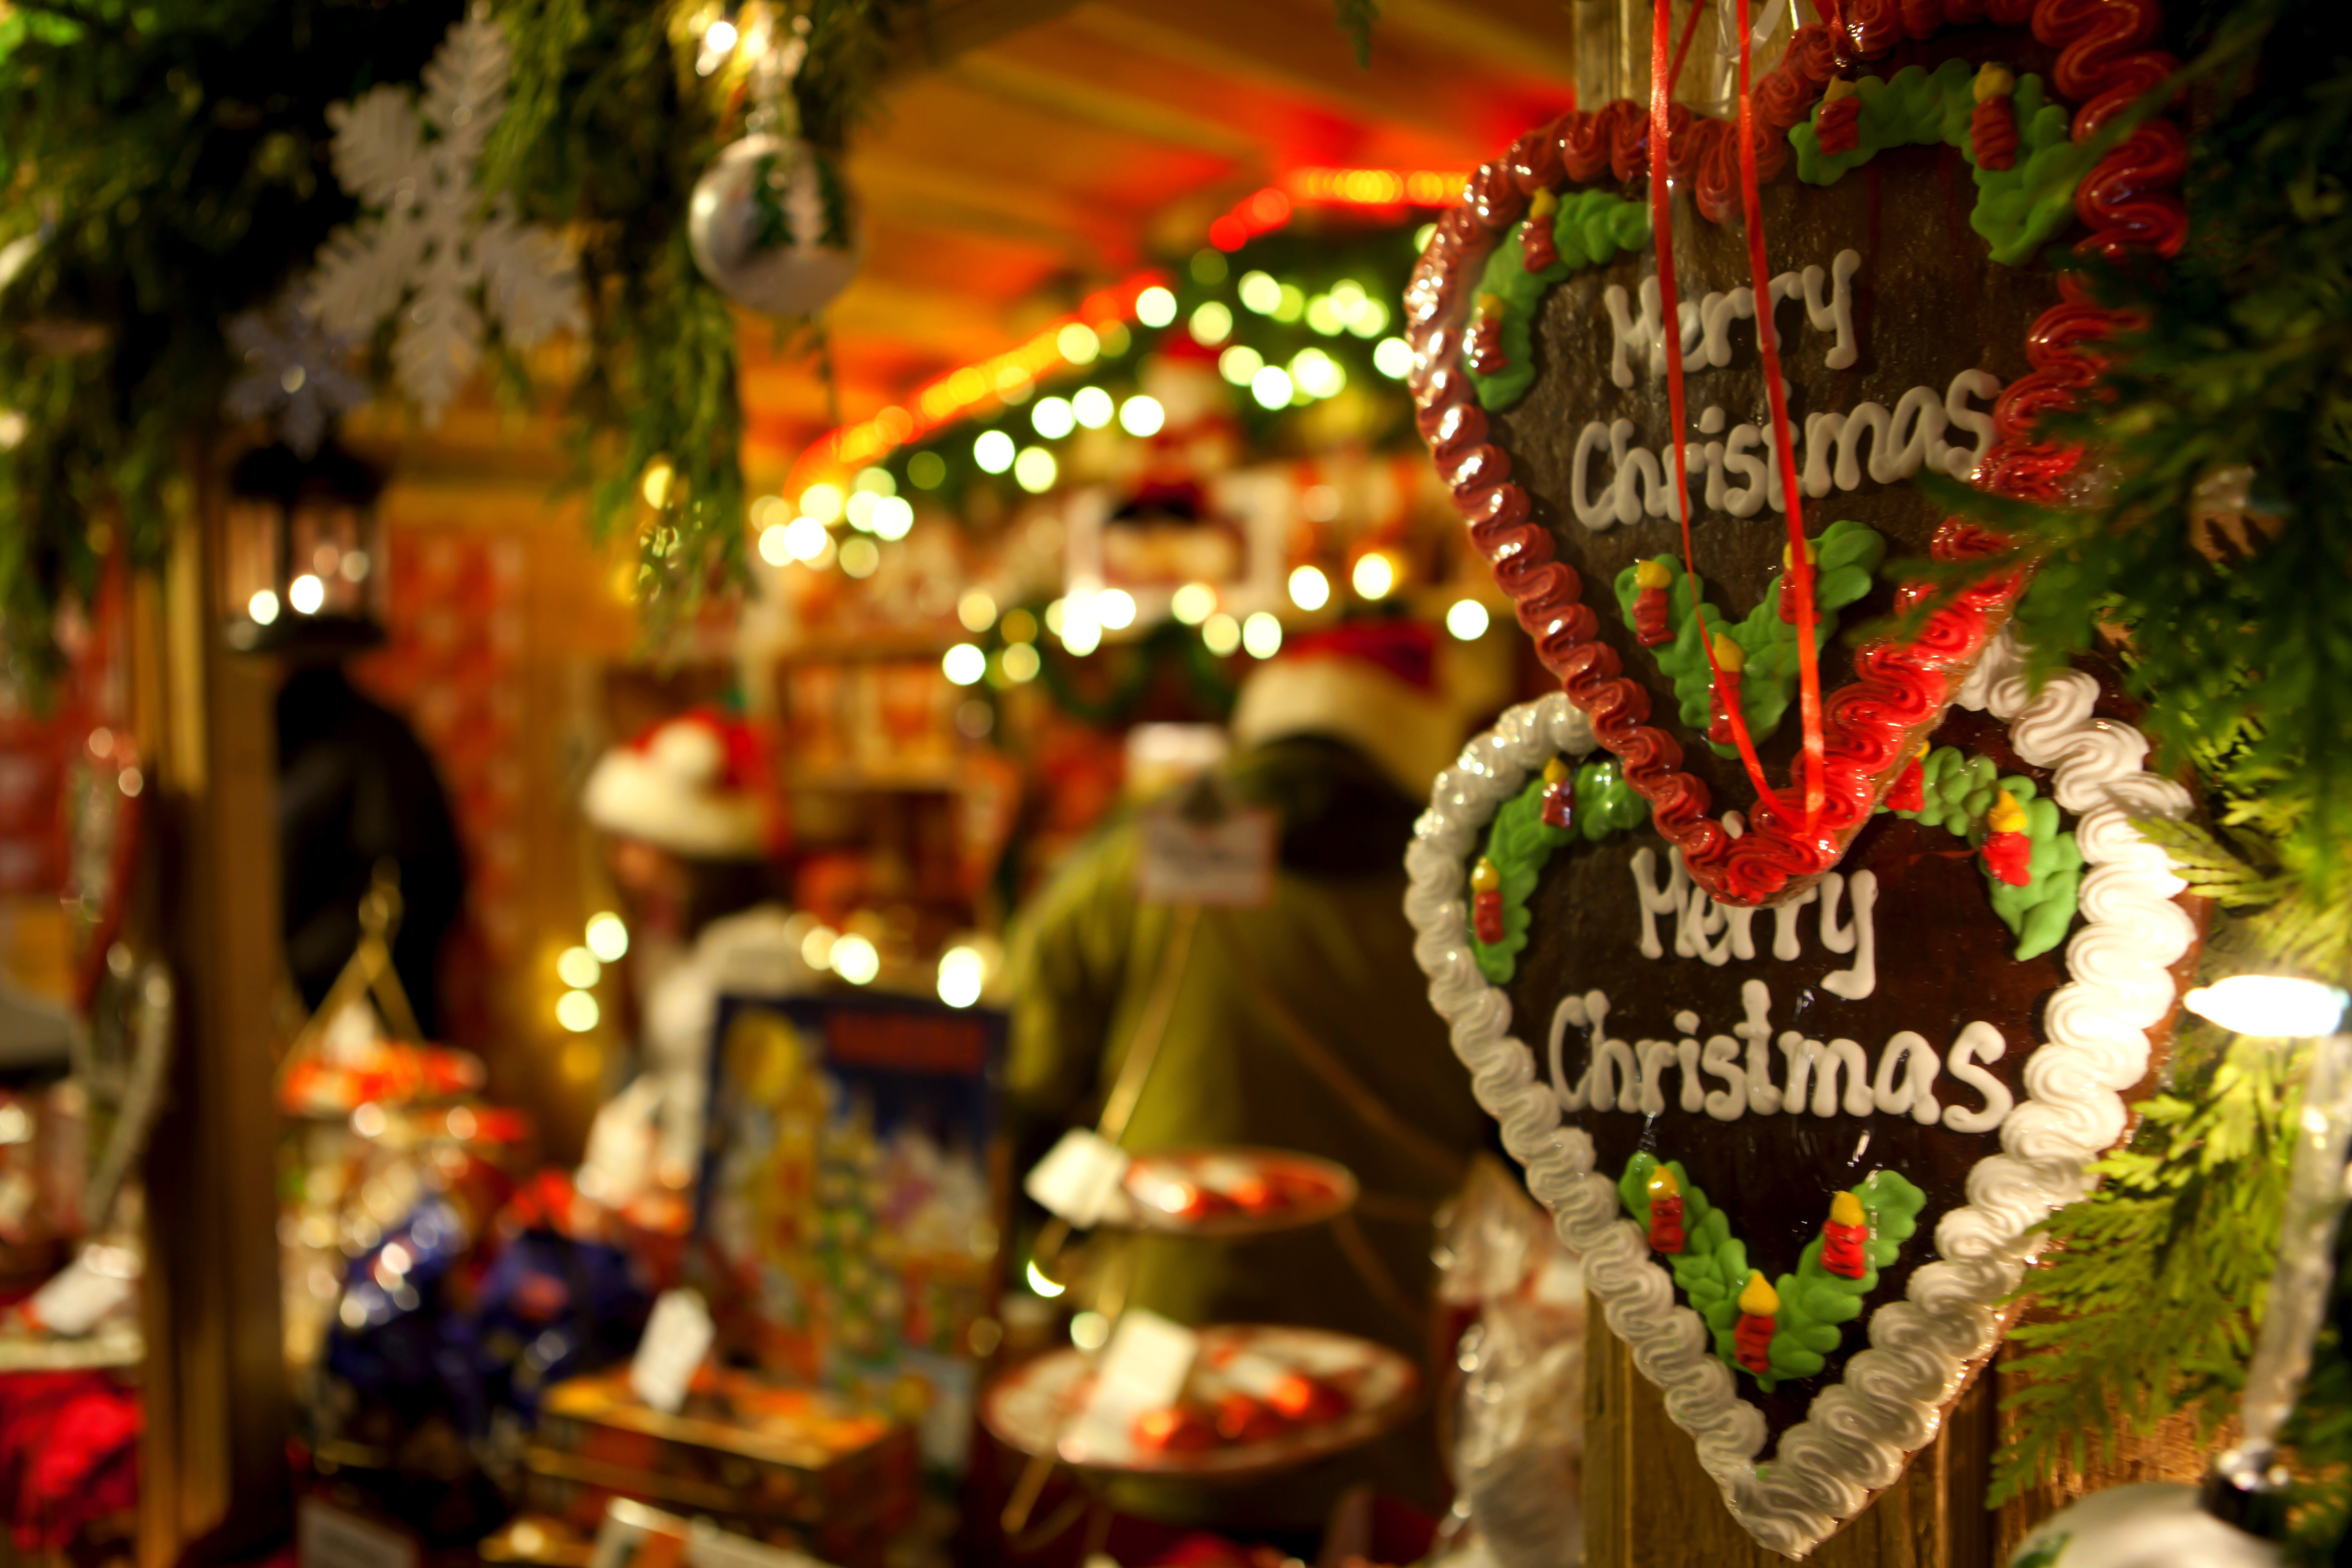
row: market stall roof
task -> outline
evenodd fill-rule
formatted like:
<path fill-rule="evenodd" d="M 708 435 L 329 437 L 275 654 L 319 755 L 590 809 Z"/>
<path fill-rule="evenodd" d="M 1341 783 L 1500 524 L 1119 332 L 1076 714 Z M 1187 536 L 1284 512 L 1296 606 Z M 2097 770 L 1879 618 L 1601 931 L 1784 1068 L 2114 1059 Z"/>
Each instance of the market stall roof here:
<path fill-rule="evenodd" d="M 1310 166 L 1464 171 L 1571 102 L 1569 11 L 1562 0 L 1383 0 L 1369 67 L 1359 68 L 1328 0 L 961 0 L 936 7 L 934 46 L 888 97 L 885 119 L 854 145 L 848 167 L 866 216 L 862 273 L 828 314 L 835 382 L 830 393 L 809 356 L 780 351 L 768 323 L 746 321 L 744 385 L 754 471 L 779 470 L 808 442 L 842 420 L 860 418 L 943 373 L 1003 351 L 1087 294 L 1151 261 L 1201 246 L 1212 221 L 1250 194 Z"/>

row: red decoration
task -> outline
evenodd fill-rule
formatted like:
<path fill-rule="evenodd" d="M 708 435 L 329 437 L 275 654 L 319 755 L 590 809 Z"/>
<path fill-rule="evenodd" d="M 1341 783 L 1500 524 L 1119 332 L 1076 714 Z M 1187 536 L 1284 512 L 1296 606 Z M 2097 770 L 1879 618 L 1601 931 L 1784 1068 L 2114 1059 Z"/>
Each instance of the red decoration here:
<path fill-rule="evenodd" d="M 1226 1444 L 1243 1444 L 1263 1442 L 1281 1435 L 1291 1425 L 1284 1415 L 1265 1402 L 1244 1393 L 1227 1394 L 1217 1405 L 1214 1422 L 1216 1436 Z"/>
<path fill-rule="evenodd" d="M 1739 1312 L 1734 1330 L 1735 1359 L 1750 1372 L 1762 1375 L 1769 1372 L 1769 1347 L 1775 1332 L 1779 1297 L 1761 1272 L 1752 1271 L 1737 1301 Z"/>
<path fill-rule="evenodd" d="M 1664 1165 L 1656 1166 L 1647 1184 L 1649 1205 L 1648 1242 L 1653 1250 L 1676 1256 L 1684 1250 L 1687 1241 L 1684 1224 L 1685 1204 L 1673 1171 Z"/>
<path fill-rule="evenodd" d="M 1329 1383 L 1297 1373 L 1286 1373 L 1268 1390 L 1267 1401 L 1282 1415 L 1299 1424 L 1318 1424 L 1336 1420 L 1349 1412 L 1352 1403 L 1346 1394 Z"/>
<path fill-rule="evenodd" d="M 1970 152 L 1979 167 L 1997 172 L 2006 172 L 2014 166 L 2019 140 L 2012 99 L 2014 76 L 1999 64 L 1988 63 L 1981 68 L 1971 89 L 1976 101 L 1970 122 Z"/>
<path fill-rule="evenodd" d="M 1835 1194 L 1822 1232 L 1822 1264 L 1825 1270 L 1849 1279 L 1860 1279 L 1869 1268 L 1865 1247 L 1869 1237 L 1867 1215 L 1852 1191 Z"/>
<path fill-rule="evenodd" d="M 1499 872 L 1489 859 L 1482 857 L 1474 868 L 1471 878 L 1473 895 L 1473 931 L 1478 942 L 1490 946 L 1501 942 L 1506 934 L 1503 899 L 1499 884 Z"/>
<path fill-rule="evenodd" d="M 1554 220 L 1559 206 L 1556 194 L 1547 188 L 1537 192 L 1529 205 L 1528 217 L 1520 235 L 1525 271 L 1537 274 L 1557 264 L 1559 258 Z"/>
<path fill-rule="evenodd" d="M 1859 144 L 1860 100 L 1852 82 L 1839 79 L 1828 84 L 1813 127 L 1822 153 L 1835 158 L 1854 152 Z"/>
<path fill-rule="evenodd" d="M 1539 805 L 1540 819 L 1545 826 L 1565 832 L 1572 827 L 1574 816 L 1574 784 L 1572 773 L 1561 758 L 1554 757 L 1546 763 L 1543 773 L 1545 785 Z"/>
<path fill-rule="evenodd" d="M 1890 811 L 1916 813 L 1924 809 L 1924 761 L 1928 750 L 1927 743 L 1923 741 L 1885 797 L 1884 804 Z"/>
<path fill-rule="evenodd" d="M 1148 1411 L 1134 1419 L 1129 1435 L 1138 1447 L 1150 1453 L 1194 1453 L 1215 1446 L 1218 1436 L 1217 1426 L 1209 1413 L 1198 1407 L 1187 1405 Z"/>
<path fill-rule="evenodd" d="M 1715 641 L 1716 669 L 1709 694 L 1710 718 L 1707 739 L 1717 743 L 1731 743 L 1743 739 L 1741 684 L 1745 655 L 1739 644 L 1728 637 L 1721 637 Z"/>
<path fill-rule="evenodd" d="M 2007 885 L 2023 887 L 2031 880 L 2030 863 L 2032 846 L 2025 813 L 2009 792 L 2001 791 L 1987 817 L 1988 836 L 1980 850 L 1985 865 L 1991 874 Z"/>
<path fill-rule="evenodd" d="M 1507 367 L 1508 363 L 1501 342 L 1501 320 L 1505 307 L 1498 295 L 1482 294 L 1465 344 L 1464 357 L 1470 369 L 1481 374 L 1493 374 Z"/>
<path fill-rule="evenodd" d="M 1465 330 L 1466 296 L 1501 234 L 1523 215 L 1529 194 L 1562 181 L 1629 180 L 1647 166 L 1647 141 L 1664 145 L 1671 169 L 1692 181 L 1702 217 L 1721 224 L 1788 158 L 1784 132 L 1804 117 L 1838 66 L 1840 35 L 1820 22 L 1797 29 L 1780 64 L 1739 99 L 1744 131 L 1671 107 L 1668 137 L 1652 139 L 1643 108 L 1621 100 L 1534 130 L 1469 178 L 1463 201 L 1441 218 L 1408 288 L 1406 333 L 1415 351 L 1416 420 L 1477 546 L 1536 637 L 1538 656 L 1592 725 L 1697 885 L 1721 902 L 1751 907 L 1831 868 L 1873 812 L 1880 781 L 1936 722 L 2025 580 L 2021 572 L 1987 577 L 1960 590 L 1906 644 L 1881 638 L 1855 651 L 1855 680 L 1824 701 L 1824 806 L 1811 824 L 1786 819 L 1763 799 L 1737 839 L 1712 816 L 1707 788 L 1682 768 L 1679 743 L 1647 722 L 1652 699 L 1603 643 L 1576 573 L 1554 559 L 1554 538 L 1538 522 L 1454 359 Z M 2082 459 L 2080 448 L 2037 440 L 2032 426 L 2042 412 L 2072 405 L 2097 374 L 2099 341 L 2118 324 L 2072 277 L 2027 337 L 2030 373 L 2007 387 L 1995 408 L 1995 445 L 1974 477 L 1993 494 L 2050 501 Z M 2028 24 L 2058 55 L 2052 79 L 2058 92 L 2078 103 L 2072 134 L 2081 143 L 2176 68 L 2171 56 L 2144 47 L 2161 23 L 2158 0 L 2003 0 L 1995 22 Z M 2108 149 L 2077 188 L 2076 210 L 2089 231 L 2080 249 L 2116 258 L 2137 249 L 2169 258 L 2186 242 L 2186 209 L 2175 188 L 2186 165 L 2185 134 L 2173 120 L 2158 116 Z M 1900 40 L 1987 20 L 1979 0 L 1908 0 L 1899 10 L 1857 17 L 1843 35 L 1846 47 L 1869 58 Z M 2007 548 L 2000 535 L 1953 519 L 1930 546 L 1937 562 L 1975 560 Z M 1937 590 L 1916 582 L 1898 589 L 1898 609 Z M 1795 464 L 1783 458 L 1783 483 L 1795 485 Z"/>
<path fill-rule="evenodd" d="M 1670 596 L 1671 574 L 1660 560 L 1644 560 L 1634 568 L 1637 592 L 1633 619 L 1635 637 L 1644 647 L 1656 647 L 1673 641 L 1675 635 L 1670 622 L 1671 612 Z"/>

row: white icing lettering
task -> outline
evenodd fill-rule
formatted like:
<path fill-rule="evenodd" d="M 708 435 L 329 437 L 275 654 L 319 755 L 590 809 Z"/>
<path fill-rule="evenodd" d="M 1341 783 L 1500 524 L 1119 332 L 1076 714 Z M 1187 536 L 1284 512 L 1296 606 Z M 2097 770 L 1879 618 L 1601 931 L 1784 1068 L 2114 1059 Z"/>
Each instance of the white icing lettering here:
<path fill-rule="evenodd" d="M 1707 1037 L 1701 1060 L 1707 1073 L 1723 1081 L 1725 1088 L 1706 1092 L 1704 1102 L 1706 1114 L 1719 1121 L 1734 1121 L 1746 1113 L 1749 1104 L 1746 1074 L 1740 1064 L 1740 1043 L 1730 1036 L 1717 1034 Z"/>
<path fill-rule="evenodd" d="M 1991 416 L 1970 407 L 1968 401 L 1971 396 L 1990 402 L 2002 389 L 2000 381 L 1987 371 L 1972 368 L 1957 374 L 1948 386 L 1943 407 L 1949 425 L 1970 432 L 1977 439 L 1972 452 L 1947 447 L 1938 465 L 1955 477 L 1969 478 L 1986 456 L 1993 444 L 1995 429 Z"/>
<path fill-rule="evenodd" d="M 1801 955 L 1801 943 L 1799 926 L 1801 910 L 1818 898 L 1818 885 L 1804 889 L 1797 897 L 1774 908 L 1776 929 L 1773 952 L 1775 958 L 1784 962 L 1792 961 Z"/>
<path fill-rule="evenodd" d="M 1875 1106 L 1867 1061 L 1861 1045 L 1848 1037 L 1831 1040 L 1816 1059 L 1817 1073 L 1811 1099 L 1811 1112 L 1819 1118 L 1835 1115 L 1841 1108 L 1850 1115 L 1869 1115 Z"/>
<path fill-rule="evenodd" d="M 1782 1109 L 1782 1094 L 1771 1082 L 1769 1047 L 1771 1034 L 1769 1017 L 1770 999 L 1768 988 L 1762 981 L 1750 978 L 1742 986 L 1744 1022 L 1734 1026 L 1734 1032 L 1748 1042 L 1747 1086 L 1750 1109 L 1759 1115 L 1776 1114 Z"/>
<path fill-rule="evenodd" d="M 1753 517 L 1766 509 L 1772 468 L 1759 454 L 1768 447 L 1761 430 L 1755 424 L 1743 423 L 1734 427 L 1723 447 L 1723 465 L 1727 471 L 1748 480 L 1743 489 L 1727 489 L 1719 503 L 1711 491 L 1707 503 L 1735 518 Z"/>
<path fill-rule="evenodd" d="M 1905 1030 L 1890 1037 L 1882 1055 L 1874 1084 L 1874 1101 L 1876 1110 L 1890 1114 L 1908 1114 L 1922 1125 L 1933 1125 L 1940 1119 L 1940 1109 L 1932 1090 L 1940 1065 L 1934 1048 L 1916 1032 Z"/>
<path fill-rule="evenodd" d="M 1835 342 L 1824 356 L 1824 366 L 1836 371 L 1851 368 L 1857 360 L 1850 283 L 1862 264 L 1859 252 L 1849 248 L 1837 253 L 1831 267 L 1832 298 L 1824 302 L 1820 296 L 1824 272 L 1819 266 L 1808 266 L 1802 276 L 1804 298 L 1809 321 L 1816 331 L 1832 331 Z"/>
<path fill-rule="evenodd" d="M 1833 918 L 1833 897 L 1823 903 L 1823 944 L 1834 952 L 1854 952 L 1854 961 L 1849 968 L 1825 975 L 1822 983 L 1824 989 L 1848 1000 L 1861 1000 L 1874 994 L 1875 986 L 1874 908 L 1878 884 L 1874 870 L 1857 870 L 1847 888 L 1853 905 L 1852 923 L 1842 932 L 1843 945 L 1828 930 Z"/>
<path fill-rule="evenodd" d="M 1931 387 L 1915 386 L 1902 395 L 1894 412 L 1889 430 L 1874 450 L 1869 470 L 1873 479 L 1883 484 L 1912 479 L 1941 447 L 1946 420 L 1942 401 Z"/>
<path fill-rule="evenodd" d="M 1603 304 L 1611 322 L 1612 336 L 1612 378 L 1620 388 L 1631 388 L 1635 380 L 1631 360 L 1637 355 L 1654 371 L 1663 369 L 1664 361 L 1661 313 L 1661 292 L 1655 276 L 1643 279 L 1638 289 L 1641 307 L 1638 318 L 1631 312 L 1628 292 L 1622 285 L 1612 284 L 1603 290 Z"/>
<path fill-rule="evenodd" d="M 1978 1133 L 1991 1131 L 2003 1122 L 2014 1104 L 2009 1089 L 1978 1063 L 2000 1060 L 2005 1052 L 2005 1041 L 1997 1030 L 1981 1021 L 1969 1023 L 1952 1045 L 1946 1062 L 1952 1076 L 1974 1089 L 1987 1101 L 1981 1110 L 1969 1110 L 1958 1105 L 1947 1106 L 1942 1111 L 1942 1125 L 1957 1132 Z"/>
<path fill-rule="evenodd" d="M 1825 1048 L 1821 1041 L 1808 1038 L 1794 1030 L 1783 1030 L 1776 1042 L 1786 1063 L 1782 1089 L 1784 1105 L 1790 1115 L 1801 1115 L 1808 1108 L 1808 1090 L 1814 1065 Z"/>
<path fill-rule="evenodd" d="M 1584 1084 L 1581 1079 L 1572 1087 L 1567 1082 L 1564 1063 L 1564 1042 L 1566 1032 L 1570 1028 L 1584 1029 L 1590 1026 L 1591 1019 L 1584 997 L 1570 994 L 1563 997 L 1555 1008 L 1549 1029 L 1549 1065 L 1552 1087 L 1565 1110 L 1575 1111 L 1585 1108 Z"/>
<path fill-rule="evenodd" d="M 1682 940 L 1679 929 L 1685 890 L 1689 885 L 1679 850 L 1669 850 L 1670 877 L 1665 887 L 1660 889 L 1655 879 L 1656 856 L 1647 846 L 1636 850 L 1631 860 L 1642 921 L 1640 948 L 1645 958 L 1662 958 L 1664 951 L 1655 931 L 1654 917 L 1664 912 L 1677 917 L 1677 950 Z"/>
<path fill-rule="evenodd" d="M 1581 428 L 1573 455 L 1570 496 L 1576 520 L 1589 530 L 1599 531 L 1610 528 L 1617 521 L 1613 492 L 1605 489 L 1598 499 L 1592 498 L 1589 486 L 1589 465 L 1593 452 L 1605 448 L 1610 441 L 1610 426 L 1602 421 L 1591 421 Z"/>
<path fill-rule="evenodd" d="M 1637 524 L 1644 515 L 1666 515 L 1669 510 L 1664 470 L 1654 454 L 1646 448 L 1628 446 L 1635 427 L 1630 419 L 1619 418 L 1610 427 L 1611 452 L 1615 469 L 1612 490 L 1614 516 L 1621 524 Z"/>

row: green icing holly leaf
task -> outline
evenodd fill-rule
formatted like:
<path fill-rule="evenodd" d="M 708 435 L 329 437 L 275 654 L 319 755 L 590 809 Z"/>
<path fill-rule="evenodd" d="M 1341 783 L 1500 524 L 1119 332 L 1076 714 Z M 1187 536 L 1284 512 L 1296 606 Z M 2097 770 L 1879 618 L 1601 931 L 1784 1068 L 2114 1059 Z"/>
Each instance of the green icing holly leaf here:
<path fill-rule="evenodd" d="M 1843 1325 L 1860 1316 L 1864 1299 L 1877 1288 L 1880 1270 L 1898 1258 L 1902 1244 L 1914 1235 L 1926 1195 L 1900 1174 L 1882 1169 L 1853 1190 L 1869 1220 L 1869 1239 L 1864 1243 L 1865 1271 L 1852 1280 L 1825 1269 L 1821 1261 L 1823 1241 L 1818 1235 L 1805 1246 L 1796 1272 L 1780 1276 L 1774 1283 L 1780 1304 L 1768 1356 L 1770 1372 L 1756 1379 L 1768 1393 L 1781 1380 L 1817 1375 L 1841 1343 Z"/>
<path fill-rule="evenodd" d="M 1589 842 L 1601 843 L 1612 833 L 1640 827 L 1647 816 L 1646 803 L 1624 779 L 1620 764 L 1614 760 L 1587 763 L 1578 769 L 1574 779 L 1576 828 Z"/>
<path fill-rule="evenodd" d="M 1477 291 L 1496 296 L 1504 304 L 1499 334 L 1505 363 L 1491 374 L 1467 371 L 1484 409 L 1498 412 L 1517 405 L 1533 383 L 1532 321 L 1545 292 L 1577 270 L 1608 264 L 1622 250 L 1636 248 L 1648 241 L 1651 221 L 1646 204 L 1628 200 L 1600 189 L 1562 196 L 1552 221 L 1558 261 L 1533 274 L 1526 269 L 1521 235 L 1529 218 L 1512 227 L 1491 252 Z"/>
<path fill-rule="evenodd" d="M 1740 646 L 1746 660 L 1741 680 L 1741 709 L 1751 734 L 1759 743 L 1777 729 L 1792 699 L 1798 678 L 1799 649 L 1795 626 L 1780 619 L 1780 607 L 1785 574 L 1777 574 L 1760 601 L 1743 621 L 1729 625 L 1716 605 L 1704 606 L 1710 636 L 1728 636 Z M 1839 610 L 1866 595 L 1887 547 L 1883 537 L 1862 522 L 1834 521 L 1813 541 L 1818 568 L 1815 596 L 1818 626 L 1823 645 L 1836 633 Z M 1712 676 L 1693 614 L 1689 584 L 1680 563 L 1667 555 L 1655 558 L 1669 571 L 1670 624 L 1678 628 L 1675 640 L 1652 650 L 1674 686 L 1680 716 L 1685 725 L 1703 734 L 1710 723 Z M 1631 622 L 1640 592 L 1635 577 L 1638 563 L 1619 573 L 1614 586 L 1624 615 Z M 1732 744 L 1710 742 L 1719 755 L 1737 755 Z"/>
<path fill-rule="evenodd" d="M 2061 1532 L 2053 1536 L 2030 1545 L 2012 1559 L 2010 1568 L 2056 1568 L 2072 1536 L 2070 1532 Z"/>
<path fill-rule="evenodd" d="M 1971 849 L 1980 848 L 1987 836 L 1983 821 L 2004 789 L 2025 809 L 2030 844 L 2029 880 L 2021 886 L 2008 884 L 1980 865 L 1993 910 L 2019 942 L 2012 956 L 2022 963 L 2062 943 L 2075 916 L 2084 860 L 2074 836 L 2064 831 L 2056 802 L 2040 797 L 2032 781 L 2018 775 L 2000 776 L 1990 757 L 1964 757 L 1955 747 L 1936 747 L 1923 761 L 1923 807 L 1895 814 L 1966 838 Z"/>
<path fill-rule="evenodd" d="M 1942 143 L 1958 148 L 1971 167 L 1979 195 L 1970 216 L 1971 227 L 1990 244 L 1993 260 L 2012 267 L 2028 263 L 2073 216 L 2075 189 L 2094 162 L 2089 148 L 2072 140 L 2070 119 L 2063 108 L 2048 101 L 2041 77 L 2020 75 L 2011 100 L 2019 141 L 2016 161 L 2008 172 L 1990 171 L 1975 164 L 1970 135 L 1976 72 L 1958 58 L 1948 60 L 1932 74 L 1914 65 L 1887 79 L 1865 77 L 1854 84 L 1861 105 L 1853 150 L 1833 157 L 1822 153 L 1816 125 L 1822 106 L 1788 133 L 1801 181 L 1830 185 L 1886 148 Z"/>
<path fill-rule="evenodd" d="M 1482 853 L 1497 869 L 1503 903 L 1504 936 L 1491 946 L 1479 941 L 1473 927 L 1470 942 L 1474 960 L 1491 984 L 1506 984 L 1515 976 L 1517 957 L 1525 946 L 1533 917 L 1528 904 L 1539 874 L 1553 851 L 1580 837 L 1598 844 L 1613 833 L 1639 826 L 1646 818 L 1646 805 L 1623 779 L 1619 764 L 1612 761 L 1584 763 L 1574 771 L 1570 784 L 1574 800 L 1570 829 L 1554 828 L 1542 821 L 1541 807 L 1547 784 L 1539 774 L 1496 812 Z"/>
<path fill-rule="evenodd" d="M 1895 1261 L 1916 1228 L 1916 1216 L 1926 1199 L 1920 1190 L 1893 1171 L 1877 1171 L 1854 1191 L 1871 1222 L 1864 1276 L 1847 1281 L 1820 1267 L 1821 1238 L 1808 1244 L 1795 1274 L 1781 1276 L 1776 1285 L 1781 1303 L 1769 1355 L 1771 1371 L 1759 1376 L 1739 1364 L 1736 1356 L 1737 1300 L 1751 1271 L 1743 1242 L 1731 1236 L 1726 1216 L 1710 1204 L 1678 1162 L 1666 1161 L 1684 1199 L 1685 1250 L 1665 1258 L 1678 1289 L 1709 1328 L 1719 1359 L 1769 1392 L 1784 1379 L 1816 1375 L 1841 1343 L 1842 1325 L 1860 1315 L 1864 1298 L 1877 1287 L 1879 1270 Z M 1631 1157 L 1618 1184 L 1622 1203 L 1646 1235 L 1650 1217 L 1648 1183 L 1661 1163 L 1645 1152 Z"/>

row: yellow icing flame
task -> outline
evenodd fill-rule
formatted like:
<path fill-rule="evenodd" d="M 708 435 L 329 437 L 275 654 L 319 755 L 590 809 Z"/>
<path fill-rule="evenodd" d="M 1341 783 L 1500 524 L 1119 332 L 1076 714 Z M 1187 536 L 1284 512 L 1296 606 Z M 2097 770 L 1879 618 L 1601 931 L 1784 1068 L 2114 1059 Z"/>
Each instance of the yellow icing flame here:
<path fill-rule="evenodd" d="M 1658 590 L 1666 588 L 1672 580 L 1669 571 L 1663 560 L 1648 559 L 1636 563 L 1635 581 L 1638 588 L 1644 590 Z"/>
<path fill-rule="evenodd" d="M 1546 763 L 1541 775 L 1548 785 L 1557 785 L 1567 782 L 1570 776 L 1569 767 L 1561 757 L 1554 756 Z"/>
<path fill-rule="evenodd" d="M 1556 194 L 1548 187 L 1536 192 L 1529 204 L 1528 214 L 1531 218 L 1541 219 L 1553 216 L 1558 210 L 1559 203 Z"/>
<path fill-rule="evenodd" d="M 1760 1271 L 1752 1270 L 1738 1299 L 1738 1307 L 1742 1314 L 1757 1317 L 1776 1315 L 1780 1304 L 1777 1293 Z"/>
<path fill-rule="evenodd" d="M 2026 831 L 2027 816 L 2022 807 L 2010 792 L 2001 790 L 1987 816 L 1987 825 L 1990 831 L 1995 833 L 2013 833 Z"/>
<path fill-rule="evenodd" d="M 1865 1224 L 1865 1214 L 1855 1194 L 1850 1191 L 1841 1191 L 1833 1195 L 1829 1216 L 1832 1223 L 1846 1226 L 1858 1226 Z"/>
<path fill-rule="evenodd" d="M 1809 564 L 1818 562 L 1818 551 L 1813 542 L 1809 539 L 1806 542 L 1806 560 Z M 1781 552 L 1783 571 L 1787 570 L 1792 563 L 1793 555 L 1791 545 L 1784 544 Z"/>
<path fill-rule="evenodd" d="M 1471 888 L 1477 892 L 1498 891 L 1500 879 L 1498 871 L 1490 859 L 1481 857 L 1475 864 L 1470 877 Z"/>
<path fill-rule="evenodd" d="M 1822 96 L 1822 102 L 1826 105 L 1854 94 L 1857 88 L 1853 81 L 1843 79 L 1832 79 L 1826 86 Z"/>
<path fill-rule="evenodd" d="M 1652 1200 L 1681 1196 L 1678 1184 L 1670 1167 L 1661 1164 L 1654 1168 L 1647 1183 L 1647 1193 Z"/>
<path fill-rule="evenodd" d="M 1972 85 L 1972 99 L 1980 104 L 1993 98 L 2012 96 L 2016 84 L 2015 77 L 2008 68 L 1997 63 L 1988 62 L 1981 68 Z"/>
<path fill-rule="evenodd" d="M 1475 304 L 1476 314 L 1483 319 L 1499 319 L 1505 311 L 1505 302 L 1498 294 L 1491 292 L 1482 292 L 1477 295 Z"/>
<path fill-rule="evenodd" d="M 1744 671 L 1745 653 L 1741 646 L 1730 637 L 1719 636 L 1712 640 L 1717 666 L 1725 673 L 1736 675 Z"/>

